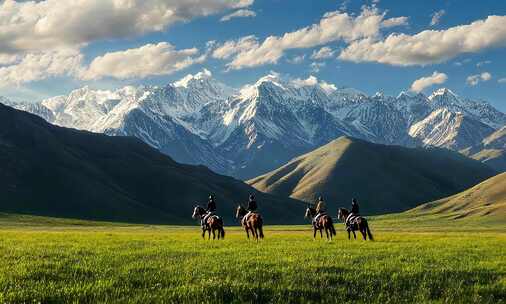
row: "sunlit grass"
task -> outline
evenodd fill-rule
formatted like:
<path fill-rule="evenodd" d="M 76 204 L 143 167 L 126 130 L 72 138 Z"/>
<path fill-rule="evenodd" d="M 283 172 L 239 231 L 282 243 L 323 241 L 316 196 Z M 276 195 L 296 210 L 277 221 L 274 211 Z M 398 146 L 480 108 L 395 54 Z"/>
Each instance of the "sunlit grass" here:
<path fill-rule="evenodd" d="M 202 241 L 197 227 L 183 227 L 100 225 L 78 226 L 71 222 L 52 221 L 53 225 L 18 226 L 5 223 L 0 233 L 0 303 L 41 302 L 125 302 L 148 303 L 155 302 L 178 303 L 261 302 L 300 303 L 313 302 L 344 303 L 348 302 L 391 303 L 411 302 L 498 303 L 506 301 L 506 235 L 501 229 L 473 231 L 454 227 L 452 232 L 415 229 L 398 224 L 399 232 L 392 231 L 393 226 L 390 221 L 373 220 L 371 225 L 376 238 L 376 242 L 348 241 L 342 227 L 338 226 L 338 237 L 331 243 L 312 239 L 308 226 L 267 227 L 265 240 L 259 243 L 248 241 L 238 227 L 228 228 L 225 241 Z"/>

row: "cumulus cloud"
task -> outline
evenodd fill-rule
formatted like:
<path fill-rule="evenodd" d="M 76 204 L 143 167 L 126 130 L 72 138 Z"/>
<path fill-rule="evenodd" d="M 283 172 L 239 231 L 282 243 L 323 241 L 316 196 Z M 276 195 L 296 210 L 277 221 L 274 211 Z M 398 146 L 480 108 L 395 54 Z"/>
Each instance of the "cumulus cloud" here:
<path fill-rule="evenodd" d="M 325 62 L 312 62 L 310 66 L 311 67 L 311 71 L 314 73 L 319 73 L 321 69 L 322 68 L 326 65 Z"/>
<path fill-rule="evenodd" d="M 300 87 L 311 86 L 319 85 L 322 89 L 322 90 L 328 94 L 329 94 L 337 90 L 336 86 L 334 84 L 328 83 L 322 80 L 318 80 L 318 78 L 312 75 L 311 75 L 306 79 L 296 78 L 291 80 L 290 82 L 296 87 Z"/>
<path fill-rule="evenodd" d="M 212 55 L 213 58 L 222 59 L 227 59 L 237 54 L 248 50 L 252 48 L 258 47 L 258 41 L 256 37 L 252 35 L 246 36 L 236 40 L 230 40 L 213 50 Z"/>
<path fill-rule="evenodd" d="M 467 77 L 466 82 L 468 85 L 472 86 L 476 86 L 478 83 L 483 82 L 489 81 L 492 77 L 492 75 L 488 72 L 482 72 L 484 73 L 472 75 Z"/>
<path fill-rule="evenodd" d="M 28 54 L 15 63 L 4 67 L 0 67 L 0 86 L 19 85 L 25 83 L 44 79 L 50 77 L 69 75 L 73 76 L 78 74 L 81 68 L 81 64 L 83 57 L 77 49 L 60 49 L 58 50 L 34 53 Z"/>
<path fill-rule="evenodd" d="M 372 37 L 353 42 L 340 53 L 339 59 L 356 62 L 376 62 L 394 65 L 406 66 L 415 65 L 426 65 L 444 62 L 465 53 L 476 53 L 494 47 L 501 47 L 506 45 L 506 16 L 490 16 L 486 19 L 477 21 L 467 25 L 462 25 L 439 31 L 431 30 L 426 30 L 414 35 L 392 33 L 386 39 L 378 41 Z"/>
<path fill-rule="evenodd" d="M 430 26 L 434 26 L 438 24 L 443 16 L 445 15 L 446 11 L 443 9 L 440 10 L 435 12 L 431 15 L 431 19 Z"/>
<path fill-rule="evenodd" d="M 15 53 L 55 49 L 63 47 L 73 47 L 88 43 L 94 40 L 127 37 L 155 31 L 161 31 L 176 22 L 184 22 L 196 17 L 211 15 L 226 10 L 243 8 L 252 4 L 253 0 L 113 0 L 90 0 L 70 1 L 54 0 L 17 2 L 13 0 L 6 0 L 0 3 L 0 53 Z"/>
<path fill-rule="evenodd" d="M 247 9 L 240 9 L 230 14 L 223 16 L 220 20 L 221 22 L 225 22 L 231 20 L 232 18 L 251 17 L 256 17 L 256 13 L 254 11 Z"/>
<path fill-rule="evenodd" d="M 432 75 L 420 78 L 414 81 L 411 86 L 410 90 L 417 93 L 421 92 L 422 90 L 435 84 L 441 84 L 445 82 L 448 78 L 448 76 L 444 73 L 442 73 L 435 71 Z"/>
<path fill-rule="evenodd" d="M 313 51 L 312 56 L 311 54 L 311 59 L 325 59 L 333 57 L 335 52 L 329 47 L 325 46 L 326 47 L 323 47 L 317 51 Z"/>
<path fill-rule="evenodd" d="M 484 60 L 486 61 L 481 61 L 476 64 L 477 67 L 481 67 L 485 65 L 493 63 L 489 60 Z"/>
<path fill-rule="evenodd" d="M 381 25 L 383 28 L 387 28 L 400 26 L 404 26 L 408 25 L 408 17 L 402 16 L 403 17 L 399 17 L 391 18 L 387 19 L 381 22 Z"/>
<path fill-rule="evenodd" d="M 141 47 L 115 52 L 106 53 L 105 55 L 97 57 L 93 60 L 88 68 L 82 73 L 81 77 L 86 80 L 103 78 L 104 77 L 111 77 L 119 79 L 141 78 L 149 76 L 169 74 L 187 67 L 193 64 L 202 62 L 206 55 L 197 56 L 199 52 L 196 48 L 176 50 L 174 46 L 166 42 L 162 42 L 157 44 L 148 44 Z"/>
<path fill-rule="evenodd" d="M 237 40 L 227 41 L 222 45 L 228 50 L 227 54 L 233 54 L 233 60 L 227 64 L 229 69 L 239 69 L 258 66 L 271 63 L 277 63 L 287 50 L 293 49 L 310 48 L 326 44 L 334 41 L 343 40 L 348 42 L 367 37 L 374 37 L 378 36 L 385 14 L 373 7 L 363 7 L 360 15 L 356 16 L 351 15 L 337 11 L 326 13 L 318 23 L 298 30 L 293 32 L 288 32 L 281 36 L 269 36 L 263 42 L 259 42 L 255 37 L 250 36 L 249 43 L 247 49 L 241 41 L 245 38 Z"/>
<path fill-rule="evenodd" d="M 295 56 L 290 59 L 287 59 L 287 62 L 291 64 L 299 64 L 303 62 L 305 58 L 305 57 L 304 53 L 303 55 Z"/>

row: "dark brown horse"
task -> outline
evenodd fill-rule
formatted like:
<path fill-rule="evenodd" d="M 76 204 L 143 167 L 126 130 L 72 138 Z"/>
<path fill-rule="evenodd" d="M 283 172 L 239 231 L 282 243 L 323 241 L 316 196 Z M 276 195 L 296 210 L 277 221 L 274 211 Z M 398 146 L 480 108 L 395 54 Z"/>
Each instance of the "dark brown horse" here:
<path fill-rule="evenodd" d="M 316 209 L 311 207 L 307 207 L 305 214 L 305 218 L 310 218 L 313 224 L 313 232 L 314 232 L 313 236 L 315 239 L 318 230 L 322 239 L 323 237 L 323 230 L 325 230 L 327 240 L 332 241 L 333 236 L 335 236 L 336 232 L 333 223 L 332 218 L 326 214 L 323 214 L 318 217 L 317 221 L 313 221 L 317 214 Z"/>
<path fill-rule="evenodd" d="M 373 236 L 369 228 L 367 220 L 363 217 L 358 215 L 353 217 L 353 219 L 349 218 L 351 212 L 344 208 L 338 208 L 338 219 L 342 221 L 346 226 L 348 234 L 348 238 L 351 239 L 350 232 L 353 232 L 354 238 L 356 239 L 355 231 L 359 230 L 362 234 L 365 241 L 367 237 L 372 241 L 374 240 Z"/>
<path fill-rule="evenodd" d="M 247 234 L 248 240 L 250 230 L 255 240 L 264 239 L 263 228 L 263 220 L 260 214 L 256 212 L 252 212 L 249 216 L 245 217 L 248 213 L 246 209 L 239 204 L 236 211 L 236 218 L 240 219 L 241 223 L 245 230 Z"/>
<path fill-rule="evenodd" d="M 207 231 L 209 235 L 207 239 L 210 239 L 212 233 L 214 240 L 217 236 L 218 239 L 224 239 L 225 235 L 224 227 L 222 218 L 216 215 L 210 215 L 206 220 L 205 224 L 202 228 L 202 236 L 205 240 L 205 232 Z M 198 205 L 194 207 L 192 218 L 201 220 L 205 217 L 207 213 L 205 209 Z"/>

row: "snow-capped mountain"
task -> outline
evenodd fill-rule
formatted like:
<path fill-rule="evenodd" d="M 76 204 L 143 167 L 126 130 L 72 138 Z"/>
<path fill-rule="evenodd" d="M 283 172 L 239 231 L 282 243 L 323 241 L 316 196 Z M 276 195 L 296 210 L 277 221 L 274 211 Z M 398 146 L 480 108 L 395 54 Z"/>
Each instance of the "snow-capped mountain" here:
<path fill-rule="evenodd" d="M 126 87 L 113 91 L 94 90 L 87 87 L 76 90 L 65 96 L 59 96 L 45 100 L 40 103 L 18 103 L 15 107 L 37 114 L 54 124 L 113 135 L 134 136 L 157 148 L 180 162 L 205 165 L 216 171 L 242 178 L 250 178 L 271 170 L 284 164 L 290 159 L 325 144 L 342 135 L 352 136 L 373 142 L 408 146 L 431 145 L 459 150 L 482 141 L 485 137 L 506 124 L 506 115 L 485 102 L 462 99 L 448 89 L 439 89 L 428 97 L 422 94 L 412 95 L 403 92 L 396 97 L 386 96 L 380 93 L 370 96 L 352 88 L 338 88 L 311 77 L 306 80 L 295 80 L 286 78 L 274 73 L 263 77 L 254 83 L 235 90 L 215 80 L 209 70 L 203 71 L 162 87 L 147 86 Z"/>

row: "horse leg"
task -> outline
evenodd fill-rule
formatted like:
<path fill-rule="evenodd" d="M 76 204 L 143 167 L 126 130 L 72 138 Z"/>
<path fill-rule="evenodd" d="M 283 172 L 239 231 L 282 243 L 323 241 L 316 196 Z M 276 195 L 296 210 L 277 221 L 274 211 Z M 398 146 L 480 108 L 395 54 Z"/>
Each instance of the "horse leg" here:
<path fill-rule="evenodd" d="M 247 227 L 245 227 L 245 229 L 247 236 L 248 240 L 250 237 L 249 232 L 249 228 Z"/>
<path fill-rule="evenodd" d="M 205 241 L 205 229 L 202 229 L 202 237 Z"/>
<path fill-rule="evenodd" d="M 328 230 L 326 227 L 325 230 L 327 240 L 329 240 L 329 235 Z"/>
<path fill-rule="evenodd" d="M 356 239 L 356 235 L 355 230 L 352 230 L 354 237 L 355 241 Z"/>
<path fill-rule="evenodd" d="M 313 226 L 313 231 L 314 233 L 313 238 L 315 241 L 316 238 L 317 230 L 315 226 Z"/>
<path fill-rule="evenodd" d="M 215 229 L 212 229 L 213 240 L 215 240 L 216 236 L 215 233 Z"/>
<path fill-rule="evenodd" d="M 364 240 L 367 240 L 366 235 L 366 231 L 365 227 L 361 227 L 361 232 Z"/>
<path fill-rule="evenodd" d="M 350 230 L 346 231 L 348 232 L 348 239 L 351 240 L 351 235 Z"/>
<path fill-rule="evenodd" d="M 210 240 L 211 234 L 211 229 L 208 229 L 208 240 Z"/>

